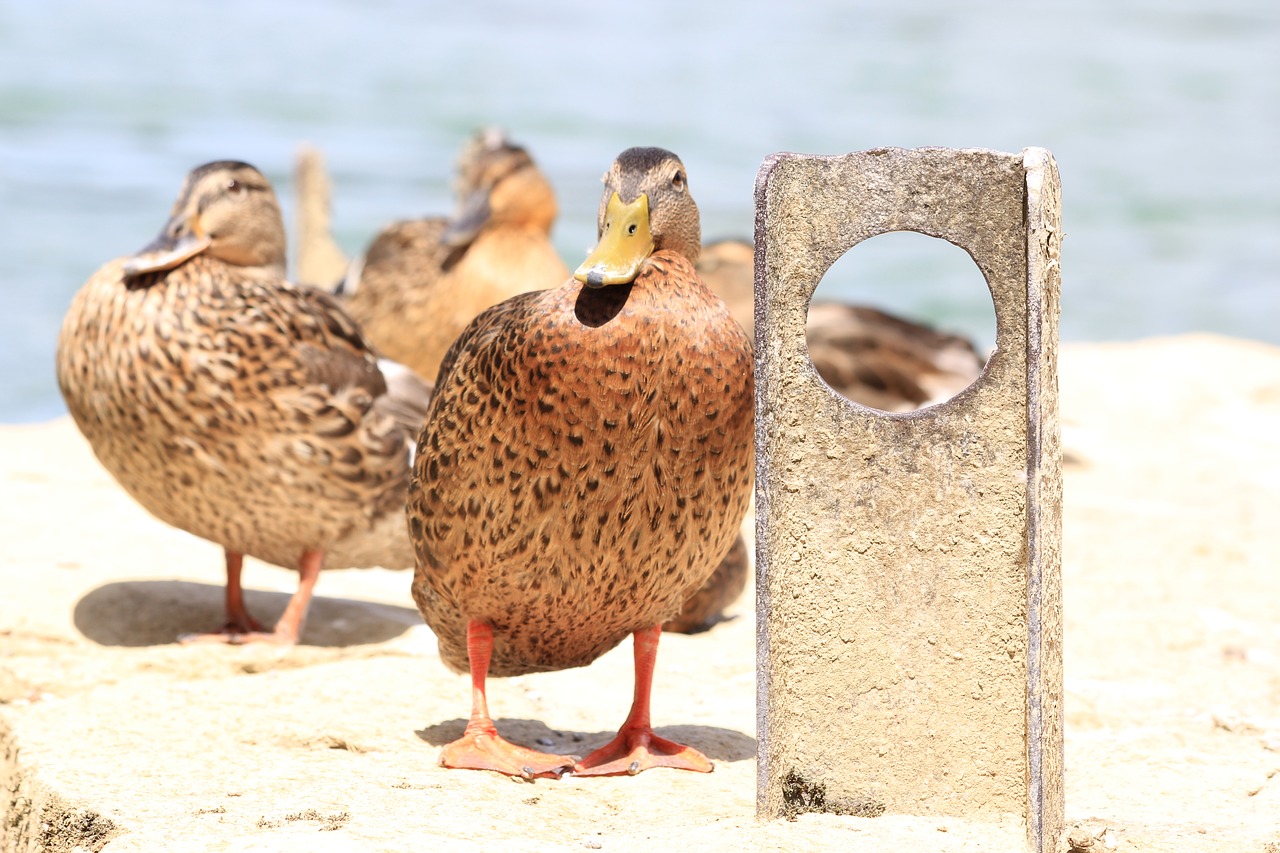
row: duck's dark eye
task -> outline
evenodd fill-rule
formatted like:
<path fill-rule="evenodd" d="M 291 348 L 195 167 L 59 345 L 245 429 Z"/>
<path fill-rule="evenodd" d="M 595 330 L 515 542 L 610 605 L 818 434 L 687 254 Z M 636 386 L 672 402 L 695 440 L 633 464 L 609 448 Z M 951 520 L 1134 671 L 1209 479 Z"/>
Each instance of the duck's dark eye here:
<path fill-rule="evenodd" d="M 683 172 L 678 170 L 673 177 L 671 182 L 674 189 L 678 191 L 684 191 L 686 184 L 686 180 Z"/>
<path fill-rule="evenodd" d="M 226 190 L 233 192 L 243 189 L 243 185 L 236 179 L 229 179 L 226 183 Z"/>
<path fill-rule="evenodd" d="M 634 235 L 637 230 L 637 225 L 633 223 L 633 224 L 629 225 L 628 230 L 628 235 Z"/>

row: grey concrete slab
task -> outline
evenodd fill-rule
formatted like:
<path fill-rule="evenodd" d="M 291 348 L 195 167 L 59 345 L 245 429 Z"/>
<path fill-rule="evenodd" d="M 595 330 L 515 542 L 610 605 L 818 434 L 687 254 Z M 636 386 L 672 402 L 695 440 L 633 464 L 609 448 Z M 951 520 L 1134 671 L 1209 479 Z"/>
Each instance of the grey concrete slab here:
<path fill-rule="evenodd" d="M 776 154 L 762 165 L 756 187 L 756 311 L 759 810 L 764 817 L 813 810 L 872 816 L 890 813 L 1025 820 L 1029 850 L 1053 850 L 1062 829 L 1061 478 L 1056 376 L 1058 307 L 1059 187 L 1055 161 L 1043 148 L 1010 154 L 984 150 L 881 149 L 834 157 Z M 809 300 L 825 272 L 848 249 L 881 233 L 903 229 L 945 239 L 967 251 L 988 281 L 997 321 L 997 346 L 981 378 L 953 399 L 916 412 L 890 415 L 852 403 L 825 386 L 808 358 L 804 329 Z"/>

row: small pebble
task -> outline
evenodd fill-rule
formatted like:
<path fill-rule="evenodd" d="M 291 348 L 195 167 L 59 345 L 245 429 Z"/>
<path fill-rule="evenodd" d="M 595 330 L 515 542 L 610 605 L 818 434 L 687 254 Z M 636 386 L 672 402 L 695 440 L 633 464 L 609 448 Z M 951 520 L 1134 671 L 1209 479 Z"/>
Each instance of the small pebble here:
<path fill-rule="evenodd" d="M 541 737 L 537 739 L 537 743 L 545 747 L 549 747 L 554 745 L 554 741 L 552 739 L 545 737 Z"/>

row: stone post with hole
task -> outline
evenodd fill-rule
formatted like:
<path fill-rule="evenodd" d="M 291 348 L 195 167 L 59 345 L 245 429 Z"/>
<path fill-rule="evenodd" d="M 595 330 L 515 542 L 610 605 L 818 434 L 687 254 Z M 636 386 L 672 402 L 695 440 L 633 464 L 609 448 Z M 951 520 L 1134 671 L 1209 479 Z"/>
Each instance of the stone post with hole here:
<path fill-rule="evenodd" d="M 870 816 L 886 813 L 1025 823 L 1028 850 L 1054 851 L 1063 827 L 1061 588 L 1061 477 L 1056 368 L 1059 303 L 1059 181 L 1050 152 L 1032 147 L 1017 155 L 984 150 L 880 149 L 833 157 L 774 154 L 760 168 L 756 189 L 756 374 L 759 813 L 766 818 L 814 810 Z M 943 239 L 967 250 L 987 280 L 996 312 L 997 344 L 983 375 L 948 402 L 906 414 L 888 414 L 850 402 L 825 385 L 808 358 L 804 329 L 809 300 L 825 272 L 846 250 L 878 234 L 907 230 Z"/>

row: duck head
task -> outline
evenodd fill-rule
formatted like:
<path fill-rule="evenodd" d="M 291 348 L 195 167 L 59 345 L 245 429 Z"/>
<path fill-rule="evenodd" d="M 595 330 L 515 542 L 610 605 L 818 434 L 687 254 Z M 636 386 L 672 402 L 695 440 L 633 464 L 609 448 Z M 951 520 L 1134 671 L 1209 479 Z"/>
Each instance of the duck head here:
<path fill-rule="evenodd" d="M 629 149 L 620 154 L 603 178 L 605 186 L 598 217 L 598 243 L 574 274 L 575 278 L 592 288 L 633 282 L 652 253 L 663 250 L 674 251 L 696 264 L 701 248 L 700 218 L 697 206 L 689 192 L 685 167 L 677 156 L 661 148 L 642 147 Z"/>
<path fill-rule="evenodd" d="M 459 179 L 457 186 L 459 206 L 442 237 L 445 244 L 457 249 L 469 245 L 484 228 L 491 225 L 514 225 L 532 227 L 549 233 L 558 212 L 554 191 L 527 151 L 507 139 L 498 129 L 488 129 L 478 132 L 464 148 L 458 162 Z"/>
<path fill-rule="evenodd" d="M 234 161 L 217 161 L 197 167 L 188 174 L 166 225 L 155 239 L 126 262 L 124 274 L 127 280 L 147 273 L 169 270 L 202 253 L 236 266 L 263 269 L 283 276 L 285 271 L 285 233 L 279 205 L 270 183 L 257 169 L 246 163 Z"/>

